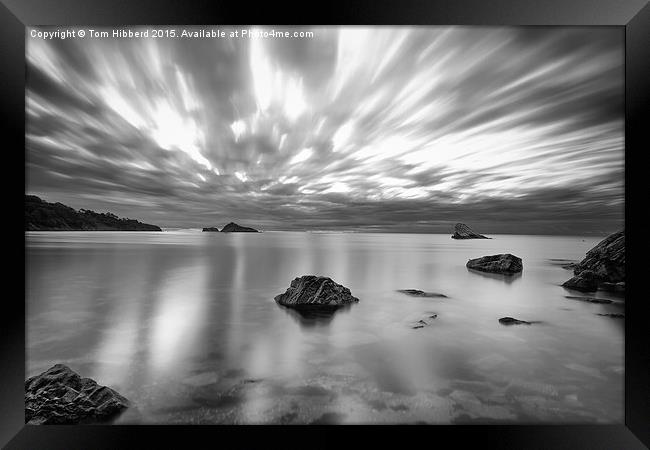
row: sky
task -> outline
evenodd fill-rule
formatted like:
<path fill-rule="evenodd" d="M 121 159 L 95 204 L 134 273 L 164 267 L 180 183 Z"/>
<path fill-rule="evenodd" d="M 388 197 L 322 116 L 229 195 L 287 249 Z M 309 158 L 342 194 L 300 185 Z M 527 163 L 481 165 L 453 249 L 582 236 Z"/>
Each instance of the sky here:
<path fill-rule="evenodd" d="M 310 38 L 229 37 L 229 33 L 242 27 L 211 27 L 226 32 L 224 38 L 90 38 L 44 39 L 31 36 L 31 30 L 57 30 L 45 27 L 27 29 L 26 132 L 26 192 L 50 201 L 136 219 L 163 227 L 198 228 L 235 222 L 262 230 L 317 230 L 452 233 L 455 222 L 464 222 L 479 233 L 557 234 L 608 234 L 624 226 L 624 74 L 623 31 L 615 27 L 354 27 L 278 28 L 274 30 L 314 32 Z"/>

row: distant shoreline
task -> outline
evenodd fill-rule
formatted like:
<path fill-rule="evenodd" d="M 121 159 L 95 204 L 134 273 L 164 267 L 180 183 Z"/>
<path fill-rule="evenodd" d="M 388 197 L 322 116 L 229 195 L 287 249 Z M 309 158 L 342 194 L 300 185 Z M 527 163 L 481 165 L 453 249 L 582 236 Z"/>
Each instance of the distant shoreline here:
<path fill-rule="evenodd" d="M 446 232 L 439 232 L 435 233 L 425 232 L 401 232 L 379 231 L 323 231 L 301 230 L 261 230 L 256 234 L 275 233 L 293 233 L 316 234 L 380 234 L 403 235 L 414 235 L 451 236 L 451 234 Z M 493 233 L 489 236 L 528 236 L 551 237 L 588 238 L 596 238 L 605 237 L 612 233 L 604 233 L 600 234 L 538 234 L 532 233 L 528 234 L 516 233 Z M 116 232 L 120 233 L 127 232 L 145 232 L 151 230 L 25 230 L 25 233 L 81 233 Z M 202 234 L 202 228 L 167 228 L 161 227 L 162 231 L 150 231 L 157 234 L 163 233 L 184 232 Z M 452 242 L 464 242 L 464 240 L 457 241 L 449 239 Z M 217 235 L 223 235 L 220 233 L 210 233 Z"/>

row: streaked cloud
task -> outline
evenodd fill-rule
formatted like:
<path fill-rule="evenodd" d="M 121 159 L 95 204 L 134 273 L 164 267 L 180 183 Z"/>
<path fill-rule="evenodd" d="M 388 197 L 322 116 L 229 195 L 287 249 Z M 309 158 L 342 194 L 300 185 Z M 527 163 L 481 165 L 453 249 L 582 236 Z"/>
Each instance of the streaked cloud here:
<path fill-rule="evenodd" d="M 119 39 L 51 40 L 27 39 L 27 191 L 78 208 L 106 210 L 165 226 L 201 227 L 235 220 L 268 229 L 347 229 L 377 231 L 445 231 L 458 220 L 475 225 L 485 232 L 566 233 L 609 232 L 623 225 L 624 192 L 623 83 L 623 33 L 616 28 L 471 27 L 319 27 L 311 39 Z"/>

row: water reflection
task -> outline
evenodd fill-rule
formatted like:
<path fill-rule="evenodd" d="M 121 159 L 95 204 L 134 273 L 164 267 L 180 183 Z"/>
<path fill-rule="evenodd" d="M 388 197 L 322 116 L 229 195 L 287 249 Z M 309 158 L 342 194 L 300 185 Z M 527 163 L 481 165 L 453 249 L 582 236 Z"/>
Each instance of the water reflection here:
<path fill-rule="evenodd" d="M 509 284 L 517 280 L 522 277 L 522 272 L 517 273 L 509 275 L 494 273 L 480 271 L 475 269 L 467 268 L 467 271 L 470 273 L 475 274 L 491 279 L 505 282 Z"/>
<path fill-rule="evenodd" d="M 299 323 L 303 327 L 308 328 L 327 325 L 332 322 L 334 316 L 350 310 L 351 306 L 349 305 L 333 306 L 317 306 L 287 307 L 278 304 L 278 307 Z"/>
<path fill-rule="evenodd" d="M 120 418 L 118 423 L 303 423 L 335 421 L 345 423 L 443 423 L 497 420 L 551 422 L 593 421 L 621 423 L 623 415 L 623 336 L 625 320 L 597 315 L 622 312 L 622 297 L 608 305 L 569 301 L 560 285 L 570 272 L 547 263 L 550 258 L 579 259 L 599 238 L 584 243 L 574 238 L 510 236 L 483 242 L 450 242 L 448 236 L 422 235 L 263 233 L 249 235 L 196 233 L 68 233 L 27 234 L 27 377 L 60 362 L 117 390 L 138 405 Z M 279 305 L 272 299 L 301 274 L 323 274 L 348 287 L 361 302 L 331 311 L 292 309 Z M 506 248 L 523 258 L 527 273 L 510 277 L 468 270 L 465 261 L 476 254 L 500 253 Z M 448 298 L 409 297 L 394 291 L 407 288 L 444 293 Z M 545 322 L 531 326 L 503 327 L 497 320 L 505 316 Z M 413 331 L 411 324 L 434 313 L 439 315 L 429 326 Z"/>

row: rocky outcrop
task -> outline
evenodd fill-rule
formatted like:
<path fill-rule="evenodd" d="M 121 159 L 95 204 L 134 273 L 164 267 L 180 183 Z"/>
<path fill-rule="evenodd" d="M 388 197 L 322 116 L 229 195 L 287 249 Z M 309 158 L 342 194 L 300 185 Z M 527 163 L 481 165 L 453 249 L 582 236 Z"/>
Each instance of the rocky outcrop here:
<path fill-rule="evenodd" d="M 294 279 L 284 294 L 277 295 L 274 299 L 279 304 L 287 307 L 298 308 L 310 307 L 323 308 L 336 308 L 359 302 L 358 298 L 352 296 L 349 289 L 335 282 L 331 278 L 320 276 L 306 275 Z"/>
<path fill-rule="evenodd" d="M 529 325 L 532 323 L 531 322 L 515 319 L 511 317 L 503 317 L 499 319 L 499 323 L 503 325 L 513 325 L 524 324 Z"/>
<path fill-rule="evenodd" d="M 204 227 L 202 230 L 202 232 L 219 232 L 220 230 L 216 227 Z"/>
<path fill-rule="evenodd" d="M 590 270 L 584 270 L 562 284 L 563 287 L 583 292 L 595 292 L 598 288 L 598 280 L 594 272 Z"/>
<path fill-rule="evenodd" d="M 586 257 L 574 267 L 574 277 L 564 283 L 563 287 L 585 292 L 592 292 L 602 288 L 609 290 L 624 291 L 625 287 L 625 234 L 623 230 L 609 236 L 600 242 L 593 248 L 587 252 Z"/>
<path fill-rule="evenodd" d="M 49 203 L 36 196 L 25 195 L 25 230 L 30 231 L 163 231 L 157 226 L 140 222 L 134 219 L 121 218 L 111 213 L 99 213 L 89 210 L 81 209 L 77 211 L 72 208 L 60 203 Z"/>
<path fill-rule="evenodd" d="M 454 233 L 451 237 L 454 239 L 491 239 L 487 237 L 480 234 L 475 233 L 466 225 L 462 223 L 457 223 L 454 229 Z"/>
<path fill-rule="evenodd" d="M 25 419 L 27 424 L 70 424 L 103 422 L 113 418 L 129 406 L 129 401 L 113 390 L 107 387 L 98 385 L 94 380 L 82 377 L 63 364 L 56 364 L 46 371 L 25 381 Z"/>
<path fill-rule="evenodd" d="M 253 228 L 241 226 L 235 223 L 231 222 L 230 222 L 221 229 L 221 232 L 257 232 L 259 231 Z"/>
<path fill-rule="evenodd" d="M 441 293 L 427 292 L 415 289 L 405 289 L 396 291 L 410 296 L 419 297 L 427 297 L 432 298 L 436 297 L 443 298 L 447 298 L 447 296 Z"/>
<path fill-rule="evenodd" d="M 512 275 L 521 272 L 523 268 L 522 259 L 511 254 L 499 254 L 497 255 L 491 255 L 469 260 L 466 265 L 467 268 L 485 272 L 507 275 Z"/>

